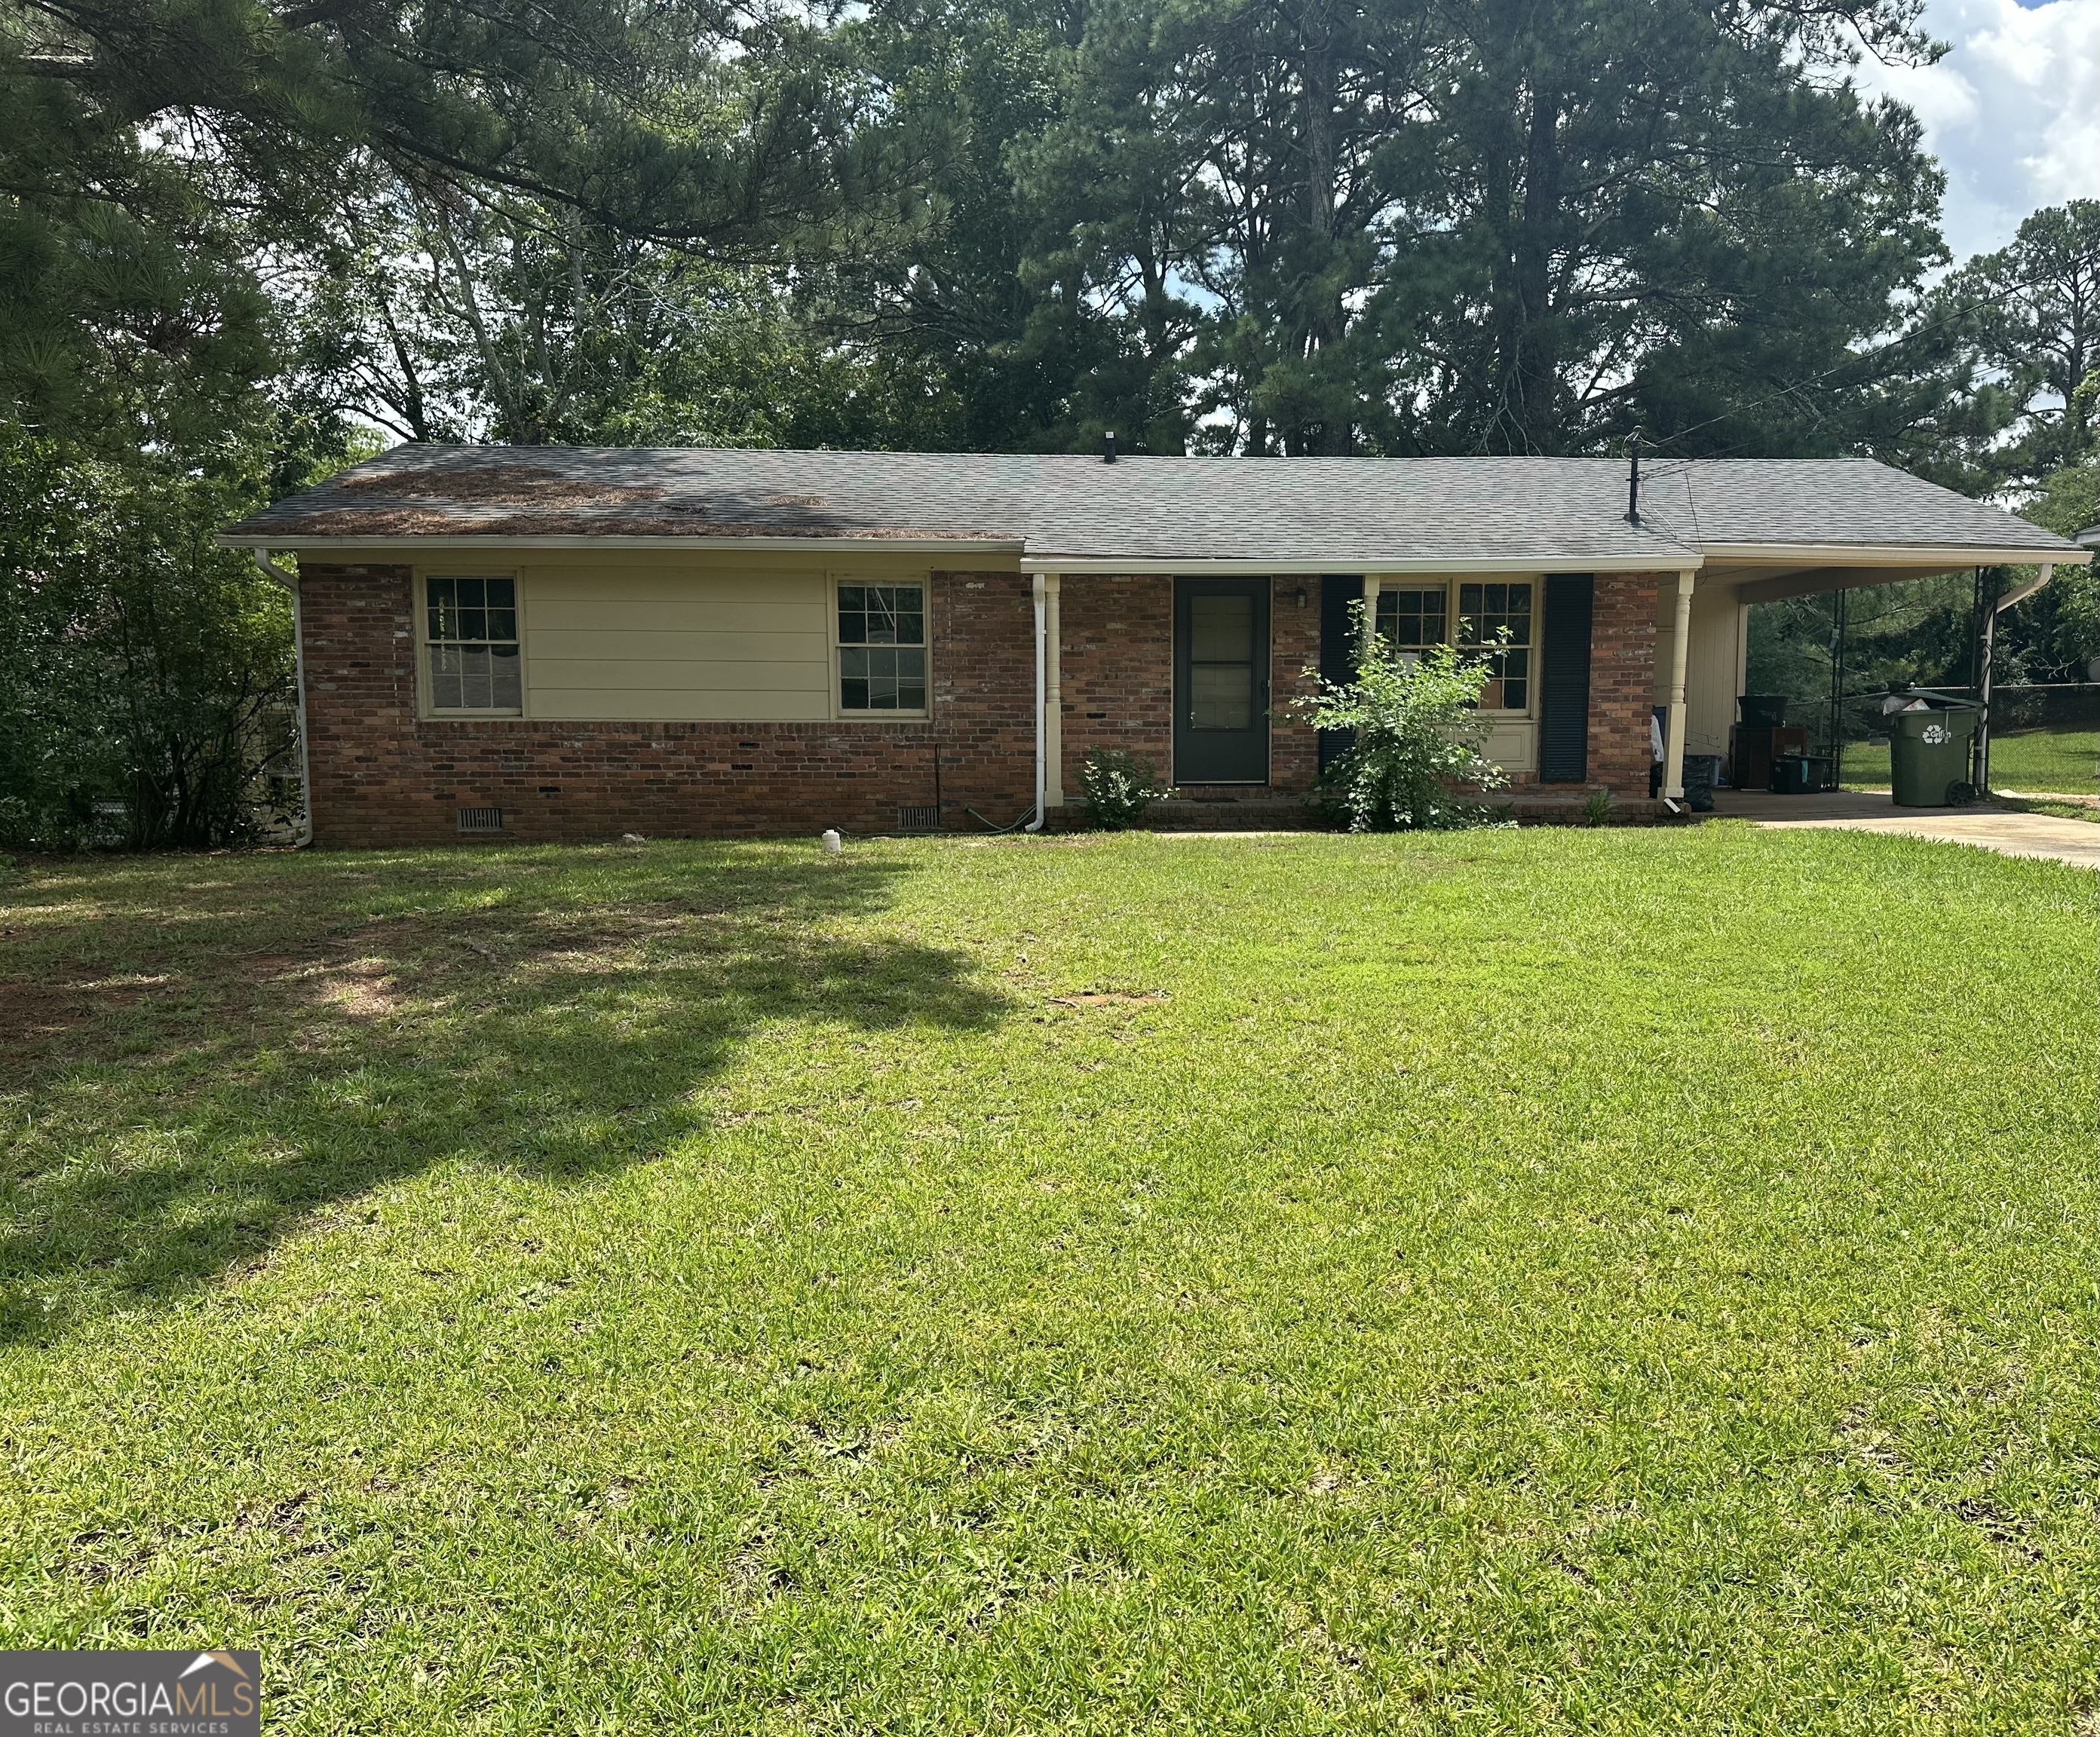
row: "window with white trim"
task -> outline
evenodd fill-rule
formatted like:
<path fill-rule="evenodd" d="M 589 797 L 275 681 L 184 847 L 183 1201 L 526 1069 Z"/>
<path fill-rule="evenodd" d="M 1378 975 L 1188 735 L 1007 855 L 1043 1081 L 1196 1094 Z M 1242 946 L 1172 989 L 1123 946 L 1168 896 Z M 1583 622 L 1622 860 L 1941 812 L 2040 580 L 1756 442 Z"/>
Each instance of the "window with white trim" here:
<path fill-rule="evenodd" d="M 1466 583 L 1459 585 L 1459 646 L 1485 656 L 1491 672 L 1479 704 L 1483 710 L 1528 710 L 1533 615 L 1533 584 L 1525 582 Z"/>
<path fill-rule="evenodd" d="M 517 619 L 516 580 L 511 575 L 429 575 L 425 580 L 426 650 L 429 703 L 433 711 L 516 714 L 522 710 L 522 663 Z"/>
<path fill-rule="evenodd" d="M 836 626 L 840 709 L 845 713 L 924 713 L 929 709 L 925 586 L 915 584 L 840 584 L 836 589 Z"/>
<path fill-rule="evenodd" d="M 1445 642 L 1447 634 L 1448 591 L 1443 585 L 1432 588 L 1381 589 L 1377 596 L 1376 624 L 1379 633 L 1394 650 L 1405 658 Z"/>

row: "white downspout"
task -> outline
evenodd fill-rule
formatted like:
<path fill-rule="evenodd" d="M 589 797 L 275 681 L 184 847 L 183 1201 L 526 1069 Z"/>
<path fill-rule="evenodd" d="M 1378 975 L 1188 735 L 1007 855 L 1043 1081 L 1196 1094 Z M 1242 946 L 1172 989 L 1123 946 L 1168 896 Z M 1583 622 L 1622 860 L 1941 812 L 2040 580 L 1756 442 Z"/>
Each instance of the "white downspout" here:
<path fill-rule="evenodd" d="M 293 612 L 297 728 L 299 744 L 302 792 L 302 816 L 293 840 L 293 849 L 310 847 L 313 839 L 312 795 L 308 750 L 307 692 L 303 659 L 303 628 L 301 592 L 298 577 L 271 561 L 266 548 L 258 547 L 251 550 L 253 562 L 263 574 L 285 588 L 290 595 Z"/>
<path fill-rule="evenodd" d="M 2049 583 L 2054 576 L 2054 563 L 2040 564 L 2036 576 L 1998 597 L 1985 616 L 1983 628 L 1978 698 L 1982 708 L 1974 752 L 1976 781 L 1979 790 L 1987 797 L 1991 791 L 1990 756 L 1992 741 L 1991 703 L 1993 687 L 1992 665 L 1996 616 Z"/>
<path fill-rule="evenodd" d="M 1022 829 L 1030 833 L 1041 831 L 1047 820 L 1048 748 L 1046 733 L 1047 700 L 1047 587 L 1044 575 L 1039 571 L 1032 578 L 1035 640 L 1035 814 Z"/>
<path fill-rule="evenodd" d="M 1688 652 L 1689 621 L 1695 575 L 1690 570 L 1678 573 L 1665 743 L 1664 796 L 1672 801 L 1681 802 L 1684 798 L 1683 777 L 1686 732 L 1686 686 Z"/>
<path fill-rule="evenodd" d="M 1066 802 L 1062 738 L 1061 575 L 1044 574 L 1044 727 L 1046 772 L 1043 792 L 1048 806 L 1062 806 Z"/>

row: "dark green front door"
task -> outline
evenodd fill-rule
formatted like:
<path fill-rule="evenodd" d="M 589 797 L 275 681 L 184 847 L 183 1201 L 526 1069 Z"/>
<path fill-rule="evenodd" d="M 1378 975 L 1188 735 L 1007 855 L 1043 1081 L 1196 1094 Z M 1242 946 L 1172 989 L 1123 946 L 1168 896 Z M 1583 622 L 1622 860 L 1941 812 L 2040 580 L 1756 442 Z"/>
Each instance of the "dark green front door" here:
<path fill-rule="evenodd" d="M 1268 778 L 1269 632 L 1268 579 L 1184 579 L 1176 580 L 1174 781 L 1176 784 L 1265 783 Z"/>

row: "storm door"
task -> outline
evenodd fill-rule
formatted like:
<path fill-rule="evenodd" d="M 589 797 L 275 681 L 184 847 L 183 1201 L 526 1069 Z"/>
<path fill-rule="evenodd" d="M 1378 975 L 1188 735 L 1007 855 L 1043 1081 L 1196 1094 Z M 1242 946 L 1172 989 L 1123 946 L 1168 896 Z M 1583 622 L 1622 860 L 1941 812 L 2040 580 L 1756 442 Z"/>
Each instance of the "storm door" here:
<path fill-rule="evenodd" d="M 1183 579 L 1176 580 L 1174 781 L 1176 784 L 1265 783 L 1268 778 L 1269 632 L 1268 579 Z"/>

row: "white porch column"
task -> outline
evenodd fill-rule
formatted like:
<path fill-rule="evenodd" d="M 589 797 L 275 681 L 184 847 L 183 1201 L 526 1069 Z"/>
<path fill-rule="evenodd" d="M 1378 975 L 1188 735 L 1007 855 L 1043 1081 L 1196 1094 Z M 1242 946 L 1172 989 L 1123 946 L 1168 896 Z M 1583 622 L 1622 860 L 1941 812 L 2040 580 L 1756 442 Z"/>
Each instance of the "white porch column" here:
<path fill-rule="evenodd" d="M 1683 779 L 1686 730 L 1686 689 L 1690 615 L 1695 575 L 1691 570 L 1678 573 L 1665 739 L 1663 792 L 1665 796 L 1681 800 L 1684 796 Z"/>
<path fill-rule="evenodd" d="M 1378 602 L 1382 586 L 1382 578 L 1376 575 L 1366 575 L 1363 580 L 1364 627 L 1366 632 L 1375 632 Z M 1352 667 L 1357 648 L 1352 647 Z"/>
<path fill-rule="evenodd" d="M 1043 736 L 1046 769 L 1046 801 L 1051 807 L 1065 805 L 1061 747 L 1061 575 L 1043 575 L 1045 613 L 1045 663 Z"/>

